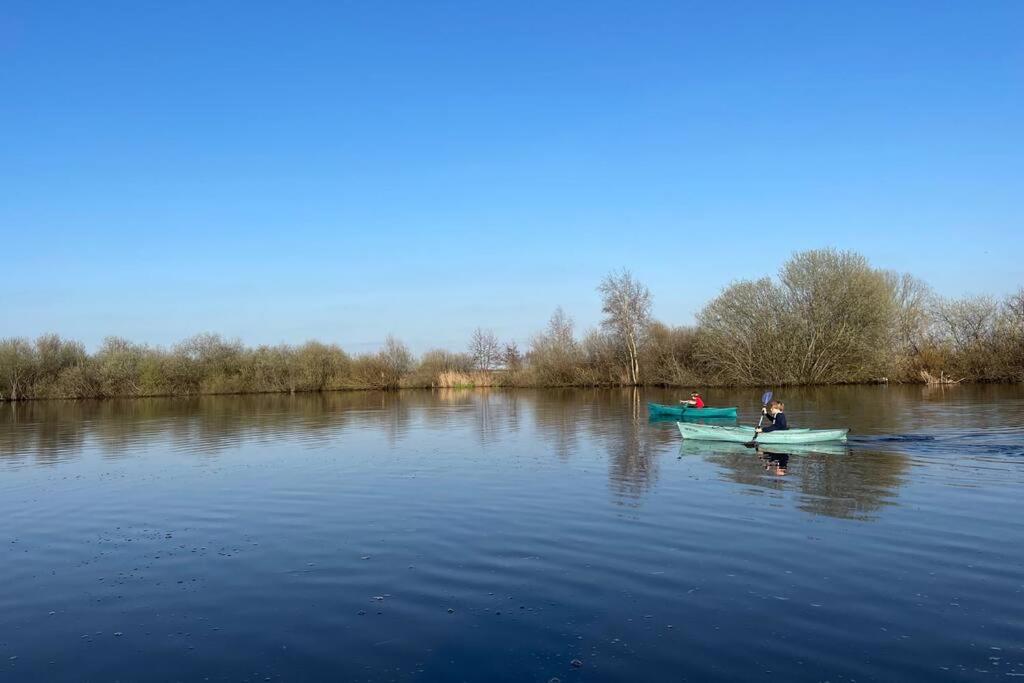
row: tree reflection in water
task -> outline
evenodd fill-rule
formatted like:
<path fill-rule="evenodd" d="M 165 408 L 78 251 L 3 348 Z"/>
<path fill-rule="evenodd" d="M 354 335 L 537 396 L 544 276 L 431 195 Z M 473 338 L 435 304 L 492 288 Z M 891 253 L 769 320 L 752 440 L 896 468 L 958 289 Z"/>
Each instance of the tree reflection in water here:
<path fill-rule="evenodd" d="M 674 453 L 681 442 L 673 420 L 653 421 L 647 417 L 646 402 L 674 403 L 678 391 L 626 389 L 559 389 L 549 390 L 451 389 L 390 392 L 333 392 L 316 394 L 220 396 L 93 401 L 47 401 L 0 404 L 0 462 L 15 466 L 48 466 L 90 451 L 108 459 L 134 455 L 153 447 L 210 458 L 251 443 L 298 442 L 305 446 L 341 448 L 378 434 L 390 447 L 416 451 L 425 437 L 454 456 L 497 448 L 565 463 L 581 458 L 606 462 L 609 492 L 623 505 L 637 505 L 662 476 L 663 458 Z M 1021 387 L 961 386 L 937 392 L 915 387 L 850 387 L 786 388 L 791 424 L 798 426 L 850 426 L 856 446 L 816 446 L 801 450 L 762 445 L 760 454 L 736 444 L 684 444 L 682 454 L 698 455 L 717 466 L 721 477 L 750 487 L 796 494 L 795 505 L 810 513 L 843 518 L 870 519 L 893 501 L 908 475 L 910 456 L 927 448 L 948 450 L 947 442 L 933 442 L 938 429 L 959 439 L 957 448 L 992 448 L 992 434 L 1010 424 L 1018 424 L 1024 397 Z M 747 389 L 715 389 L 707 392 L 716 404 L 740 406 L 740 423 L 751 423 L 758 411 L 760 392 Z M 1009 433 L 1003 448 L 1019 448 Z"/>
<path fill-rule="evenodd" d="M 790 445 L 758 445 L 755 450 L 741 444 L 691 441 L 682 444 L 680 455 L 701 456 L 719 466 L 722 476 L 727 480 L 747 486 L 776 491 L 791 491 L 797 494 L 797 507 L 810 513 L 841 518 L 866 520 L 873 519 L 879 510 L 893 503 L 900 487 L 905 481 L 910 462 L 906 455 L 898 452 L 879 452 L 852 448 L 846 444 Z"/>

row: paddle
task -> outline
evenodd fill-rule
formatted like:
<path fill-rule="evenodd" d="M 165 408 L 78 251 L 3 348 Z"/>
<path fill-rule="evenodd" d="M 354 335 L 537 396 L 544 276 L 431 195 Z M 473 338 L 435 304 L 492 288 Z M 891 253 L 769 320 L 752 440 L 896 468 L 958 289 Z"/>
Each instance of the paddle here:
<path fill-rule="evenodd" d="M 766 391 L 762 397 L 762 404 L 766 408 L 773 395 L 773 391 Z M 752 440 L 743 444 L 747 447 L 752 448 L 757 445 L 756 441 L 758 434 L 756 430 Z M 763 412 L 756 427 L 760 428 L 764 418 L 764 412 Z"/>

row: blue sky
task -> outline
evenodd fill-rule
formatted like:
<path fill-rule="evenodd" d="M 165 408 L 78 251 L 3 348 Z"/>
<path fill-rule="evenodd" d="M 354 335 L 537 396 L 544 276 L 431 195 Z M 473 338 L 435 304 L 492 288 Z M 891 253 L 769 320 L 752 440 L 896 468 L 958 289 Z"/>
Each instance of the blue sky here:
<path fill-rule="evenodd" d="M 323 339 L 360 351 L 395 333 L 419 352 L 430 346 L 462 347 L 478 324 L 525 343 L 560 303 L 584 329 L 600 320 L 595 286 L 607 271 L 626 266 L 652 289 L 658 318 L 683 325 L 729 281 L 773 273 L 794 250 L 825 246 L 858 249 L 879 266 L 913 272 L 947 295 L 1009 292 L 1024 284 L 1024 2 L 593 2 L 173 2 L 7 2 L 0 4 L 0 337 L 57 331 L 95 346 L 108 333 L 163 345 L 200 331 L 214 331 L 255 344 Z"/>

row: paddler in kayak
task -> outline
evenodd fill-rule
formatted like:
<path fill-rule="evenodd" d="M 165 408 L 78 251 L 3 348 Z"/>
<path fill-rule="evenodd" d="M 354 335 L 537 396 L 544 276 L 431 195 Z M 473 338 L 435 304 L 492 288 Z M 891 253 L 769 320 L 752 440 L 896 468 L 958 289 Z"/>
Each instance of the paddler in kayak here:
<path fill-rule="evenodd" d="M 682 401 L 681 399 L 680 403 L 684 405 L 700 409 L 705 407 L 704 401 L 701 396 L 698 392 L 692 392 L 690 400 Z"/>
<path fill-rule="evenodd" d="M 762 408 L 763 415 L 773 424 L 762 427 L 756 427 L 756 433 L 767 433 L 775 431 L 780 431 L 789 429 L 786 417 L 784 413 L 784 402 L 773 400 L 769 406 Z"/>

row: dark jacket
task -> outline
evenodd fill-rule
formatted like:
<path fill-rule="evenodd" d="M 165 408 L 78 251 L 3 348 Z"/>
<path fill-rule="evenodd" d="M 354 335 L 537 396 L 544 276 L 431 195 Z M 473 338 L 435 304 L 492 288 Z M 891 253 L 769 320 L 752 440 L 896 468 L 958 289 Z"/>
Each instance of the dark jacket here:
<path fill-rule="evenodd" d="M 773 424 L 763 427 L 762 431 L 766 433 L 774 431 L 787 430 L 788 428 L 787 420 L 785 414 L 781 412 L 774 416 L 768 413 L 764 416 Z"/>

